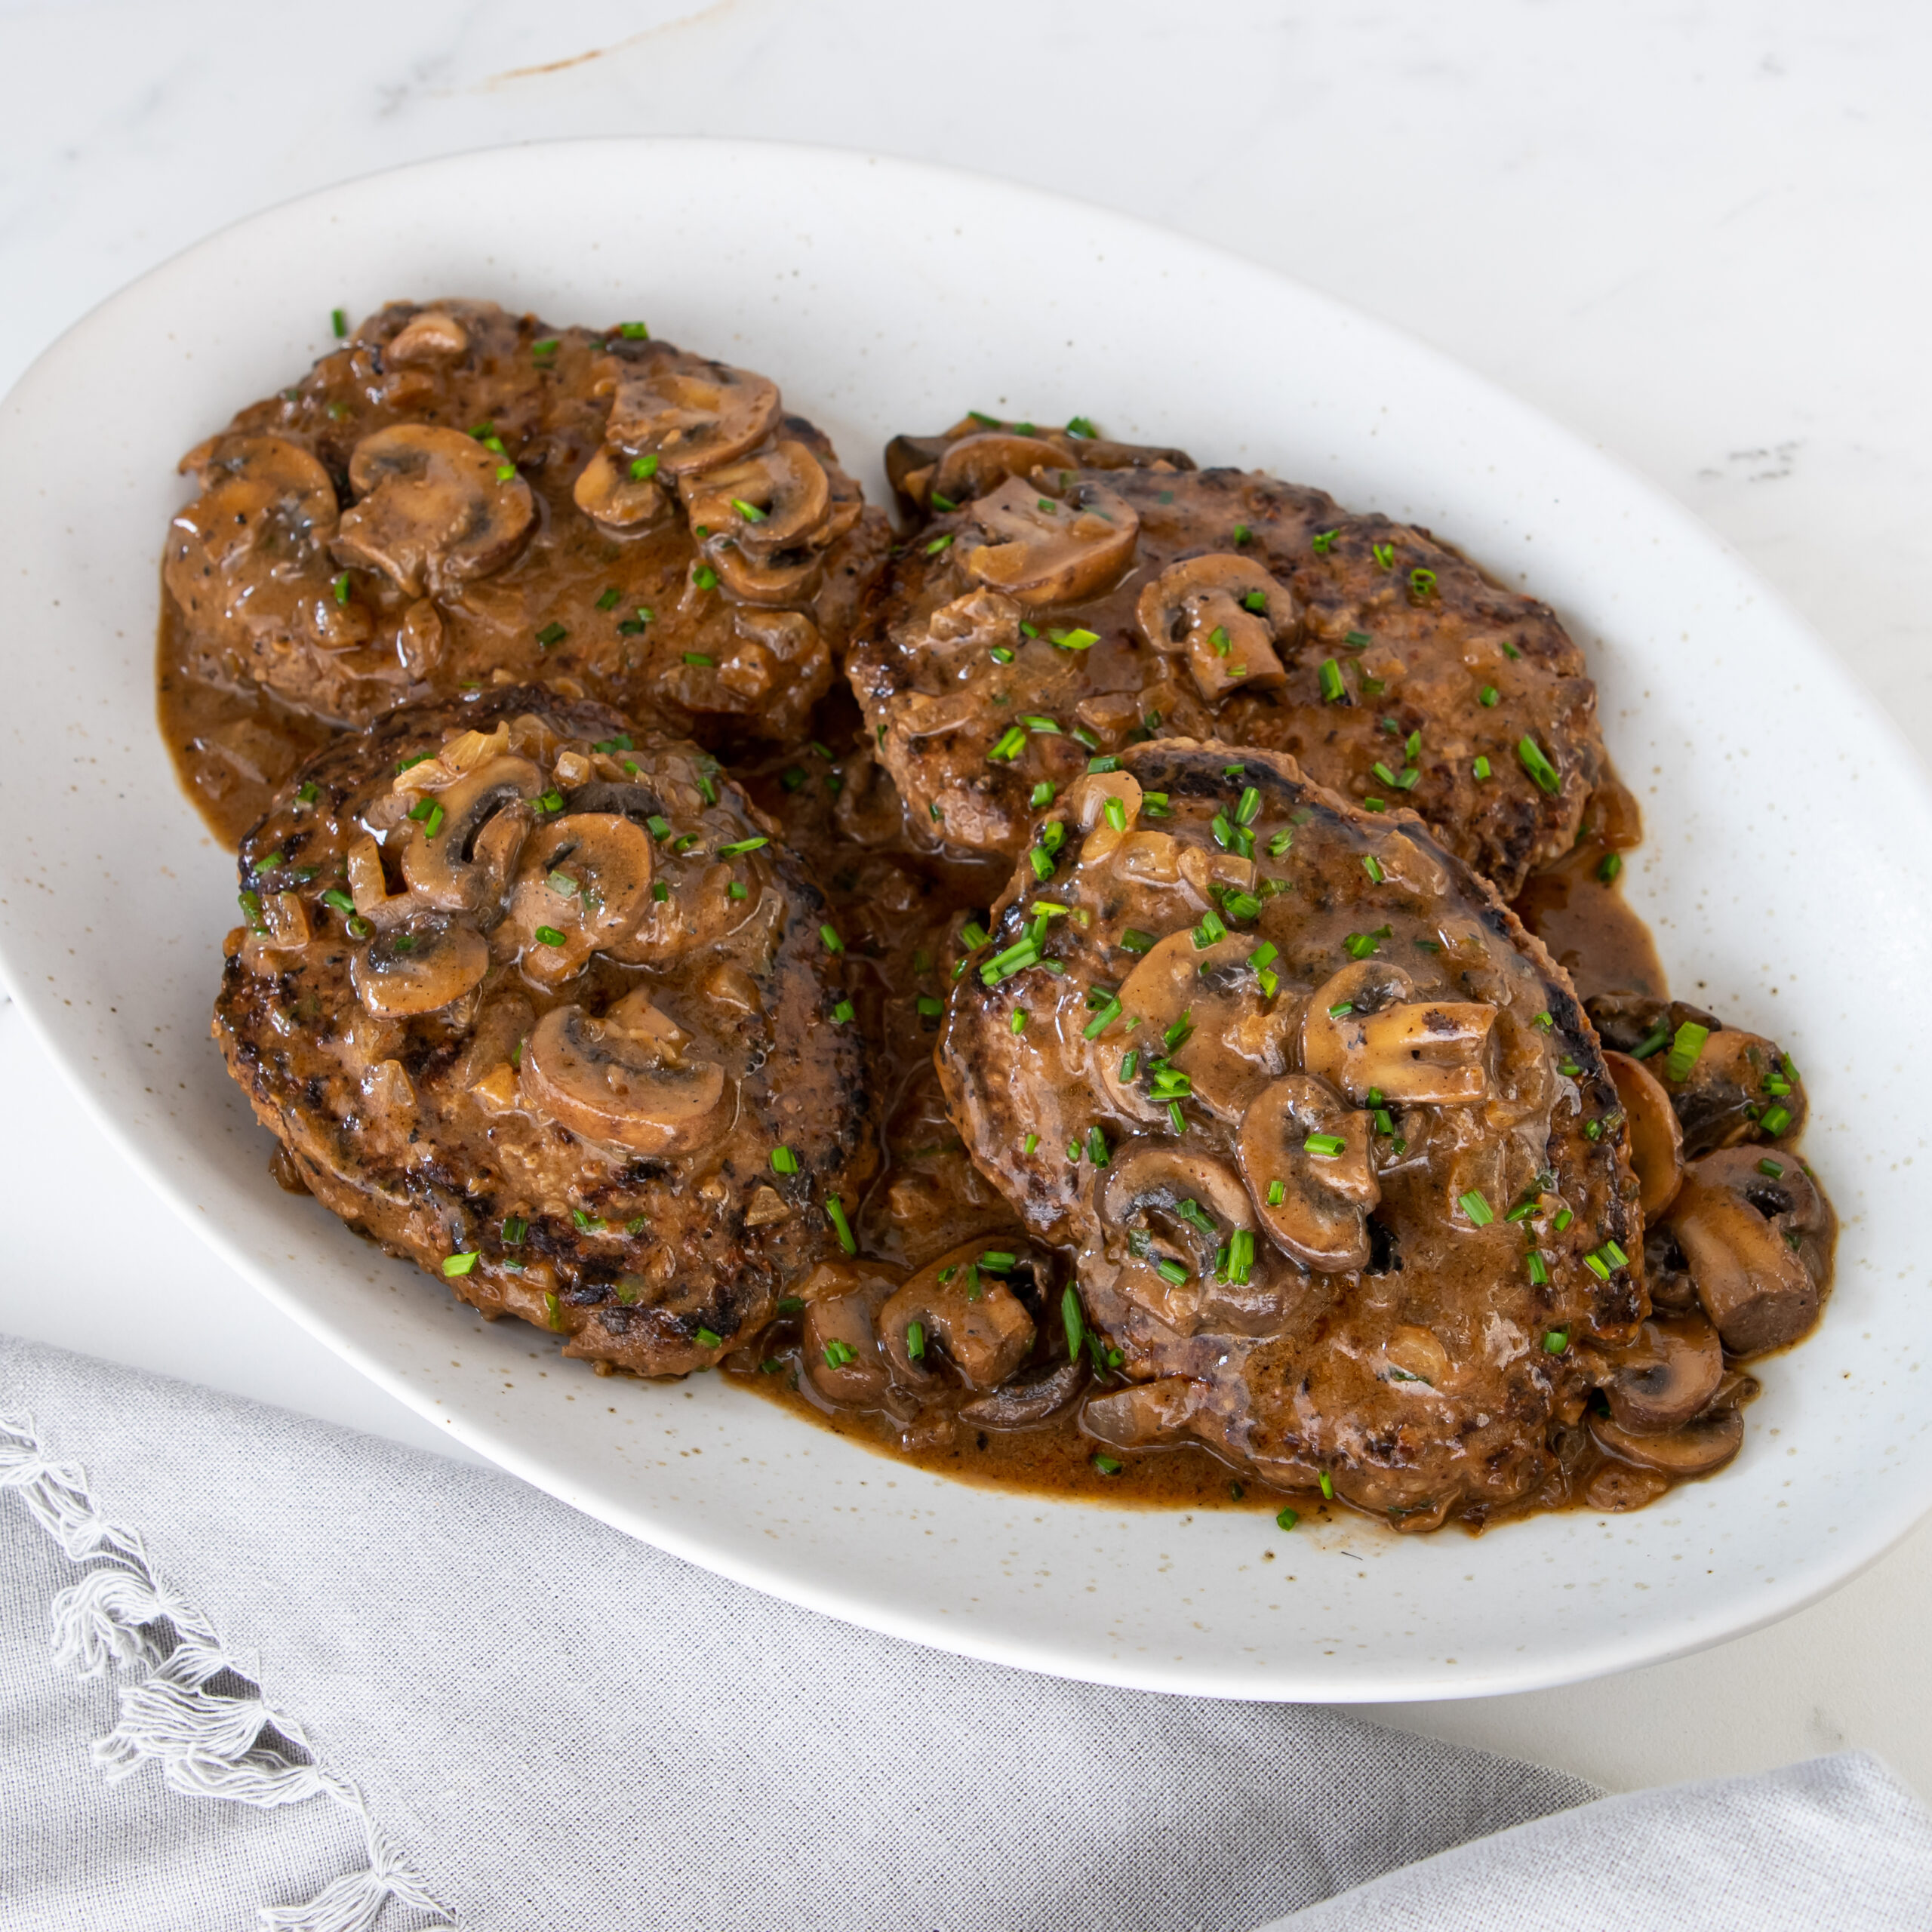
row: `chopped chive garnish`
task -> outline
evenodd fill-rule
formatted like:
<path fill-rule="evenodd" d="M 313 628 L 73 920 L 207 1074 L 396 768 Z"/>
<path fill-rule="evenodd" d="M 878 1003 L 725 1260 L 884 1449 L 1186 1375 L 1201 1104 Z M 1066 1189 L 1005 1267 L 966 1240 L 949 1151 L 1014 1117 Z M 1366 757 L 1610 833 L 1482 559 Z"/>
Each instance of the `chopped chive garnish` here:
<path fill-rule="evenodd" d="M 1791 1111 L 1780 1103 L 1766 1110 L 1759 1123 L 1762 1131 L 1774 1139 L 1780 1136 L 1789 1128 L 1792 1117 Z"/>
<path fill-rule="evenodd" d="M 771 1156 L 771 1165 L 774 1171 L 782 1175 L 795 1175 L 799 1171 L 799 1164 L 796 1155 L 789 1146 L 780 1145 L 773 1149 Z"/>
<path fill-rule="evenodd" d="M 1547 795 L 1557 795 L 1562 788 L 1560 774 L 1534 738 L 1526 734 L 1518 741 L 1516 749 L 1521 762 L 1535 783 Z"/>
<path fill-rule="evenodd" d="M 1227 937 L 1227 929 L 1222 918 L 1211 909 L 1204 914 L 1201 921 L 1193 931 L 1193 942 L 1196 950 L 1204 950 Z"/>
<path fill-rule="evenodd" d="M 1494 708 L 1500 701 L 1500 691 L 1494 686 L 1484 686 L 1478 693 L 1478 703 L 1486 708 Z"/>
<path fill-rule="evenodd" d="M 717 849 L 719 857 L 733 857 L 750 852 L 765 846 L 769 843 L 768 838 L 761 835 L 720 845 Z"/>
<path fill-rule="evenodd" d="M 578 894 L 580 889 L 577 881 L 569 875 L 559 870 L 553 870 L 546 875 L 546 883 L 550 890 L 565 897 L 574 897 Z"/>
<path fill-rule="evenodd" d="M 568 634 L 564 625 L 554 620 L 544 626 L 536 633 L 536 639 L 541 647 L 548 648 L 562 641 Z"/>
<path fill-rule="evenodd" d="M 555 354 L 560 345 L 558 338 L 551 337 L 538 340 L 531 344 L 532 356 L 540 358 L 546 358 Z"/>
<path fill-rule="evenodd" d="M 1170 1122 L 1173 1131 L 1177 1135 L 1184 1134 L 1186 1130 L 1186 1118 L 1179 1100 L 1169 1101 L 1168 1109 Z"/>
<path fill-rule="evenodd" d="M 649 335 L 648 326 L 641 321 L 627 321 L 619 324 L 618 333 L 623 338 L 629 340 L 648 339 Z"/>
<path fill-rule="evenodd" d="M 1332 550 L 1338 534 L 1337 531 L 1332 530 L 1316 533 L 1313 537 L 1312 546 L 1317 555 L 1325 555 Z"/>
<path fill-rule="evenodd" d="M 1083 1037 L 1090 1040 L 1097 1038 L 1120 1016 L 1122 1009 L 1118 999 L 1110 996 L 1083 1030 Z"/>
<path fill-rule="evenodd" d="M 1561 1355 L 1567 1349 L 1569 1339 L 1567 1331 L 1558 1328 L 1546 1332 L 1543 1338 L 1542 1346 L 1546 1352 L 1553 1355 Z"/>
<path fill-rule="evenodd" d="M 1026 745 L 1026 733 L 1018 725 L 1009 727 L 988 753 L 989 761 L 1004 760 L 1010 761 L 1016 758 Z"/>
<path fill-rule="evenodd" d="M 332 887 L 325 890 L 322 897 L 325 903 L 345 914 L 352 914 L 355 911 L 354 902 L 349 894 L 340 888 Z"/>
<path fill-rule="evenodd" d="M 1108 826 L 1117 832 L 1124 832 L 1126 828 L 1125 810 L 1124 802 L 1118 798 L 1110 797 L 1105 801 L 1103 812 Z"/>
<path fill-rule="evenodd" d="M 1109 1145 L 1103 1131 L 1098 1124 L 1089 1128 L 1086 1137 L 1085 1144 L 1088 1158 L 1095 1167 L 1103 1167 L 1108 1164 L 1109 1155 Z"/>
<path fill-rule="evenodd" d="M 1034 786 L 1029 795 L 1029 804 L 1035 809 L 1040 809 L 1051 804 L 1057 792 L 1057 787 L 1053 782 L 1041 780 Z"/>
<path fill-rule="evenodd" d="M 844 943 L 834 927 L 829 924 L 824 924 L 820 928 L 820 937 L 826 949 L 835 955 L 841 953 L 844 950 Z"/>
<path fill-rule="evenodd" d="M 1474 777 L 1479 781 L 1487 780 L 1491 777 L 1491 767 L 1489 759 L 1485 756 L 1479 755 L 1473 761 L 1472 769 Z"/>
<path fill-rule="evenodd" d="M 825 1204 L 825 1212 L 838 1238 L 841 1246 L 848 1254 L 857 1254 L 857 1243 L 848 1222 L 842 1200 L 837 1195 L 829 1196 Z"/>
<path fill-rule="evenodd" d="M 1573 1211 L 1566 1206 L 1560 1208 L 1552 1219 L 1552 1227 L 1556 1232 L 1563 1232 L 1571 1226 L 1574 1218 Z"/>
<path fill-rule="evenodd" d="M 1268 1204 L 1271 1206 L 1280 1206 L 1285 1200 L 1285 1183 L 1277 1179 L 1269 1184 L 1266 1198 Z"/>
<path fill-rule="evenodd" d="M 924 553 L 929 555 L 937 555 L 950 546 L 954 540 L 952 534 L 946 534 L 934 540 L 924 546 Z"/>
<path fill-rule="evenodd" d="M 634 459 L 629 465 L 629 473 L 632 480 L 641 481 L 649 480 L 654 475 L 659 466 L 659 457 L 654 452 Z"/>
<path fill-rule="evenodd" d="M 1346 696 L 1346 688 L 1340 667 L 1336 660 L 1331 658 L 1323 661 L 1318 672 L 1321 693 L 1324 701 L 1334 702 L 1342 700 Z"/>
<path fill-rule="evenodd" d="M 543 1297 L 545 1309 L 546 1325 L 553 1331 L 560 1333 L 564 1327 L 561 1303 L 558 1296 L 553 1293 L 546 1293 Z"/>
<path fill-rule="evenodd" d="M 1595 876 L 1600 882 L 1607 884 L 1614 883 L 1620 874 L 1623 863 L 1620 854 L 1614 851 L 1606 854 L 1595 869 Z"/>
<path fill-rule="evenodd" d="M 682 661 L 687 665 L 702 668 L 715 668 L 715 660 L 708 654 L 688 651 L 682 654 Z"/>
<path fill-rule="evenodd" d="M 349 600 L 351 589 L 351 578 L 347 571 L 337 574 L 332 582 L 332 592 L 334 600 L 338 605 L 346 605 Z"/>
<path fill-rule="evenodd" d="M 1465 1192 L 1459 1197 L 1458 1204 L 1472 1223 L 1478 1227 L 1489 1226 L 1494 1220 L 1494 1214 L 1484 1195 L 1480 1192 L 1473 1189 Z"/>
<path fill-rule="evenodd" d="M 1156 1266 L 1156 1272 L 1169 1282 L 1177 1285 L 1186 1282 L 1189 1278 L 1189 1271 L 1180 1263 L 1169 1258 L 1161 1260 Z"/>
<path fill-rule="evenodd" d="M 551 947 L 561 947 L 565 943 L 565 936 L 560 931 L 548 925 L 540 925 L 536 928 L 534 936 L 540 943 Z"/>
<path fill-rule="evenodd" d="M 832 1008 L 830 1017 L 834 1024 L 844 1024 L 852 1020 L 855 1016 L 855 1008 L 850 1000 L 841 1000 Z"/>
<path fill-rule="evenodd" d="M 1118 1459 L 1104 1454 L 1099 1454 L 1093 1457 L 1093 1467 L 1103 1476 L 1111 1477 L 1118 1475 L 1124 1466 Z"/>
<path fill-rule="evenodd" d="M 1142 930 L 1131 928 L 1124 930 L 1120 937 L 1119 943 L 1123 949 L 1137 955 L 1146 953 L 1157 942 L 1155 936 Z"/>
<path fill-rule="evenodd" d="M 1540 1251 L 1532 1249 L 1528 1253 L 1527 1260 L 1529 1278 L 1533 1285 L 1543 1286 L 1549 1284 L 1551 1278 L 1547 1264 Z"/>
<path fill-rule="evenodd" d="M 1335 1158 L 1346 1151 L 1346 1143 L 1345 1138 L 1330 1134 L 1315 1133 L 1307 1135 L 1303 1142 L 1303 1150 L 1312 1155 L 1324 1158 Z"/>
<path fill-rule="evenodd" d="M 1027 1019 L 1026 1010 L 1016 1007 L 1010 1017 L 1010 1031 L 1017 1036 L 1024 1031 Z"/>
<path fill-rule="evenodd" d="M 823 1353 L 827 1365 L 835 1369 L 843 1368 L 857 1359 L 857 1352 L 844 1341 L 835 1339 L 824 1345 Z"/>
<path fill-rule="evenodd" d="M 768 512 L 745 500 L 734 497 L 731 500 L 732 507 L 746 523 L 755 525 L 767 520 Z"/>
<path fill-rule="evenodd" d="M 929 995 L 920 995 L 915 1000 L 916 1011 L 922 1018 L 937 1018 L 943 1014 L 945 1009 L 942 1001 Z"/>
<path fill-rule="evenodd" d="M 1711 1029 L 1696 1023 L 1687 1021 L 1677 1027 L 1666 1064 L 1666 1078 L 1679 1084 L 1687 1078 L 1700 1057 Z"/>
<path fill-rule="evenodd" d="M 702 591 L 709 591 L 715 588 L 719 581 L 715 571 L 708 565 L 701 565 L 694 570 L 692 574 L 692 581 L 695 587 Z"/>
<path fill-rule="evenodd" d="M 349 331 L 346 310 L 340 307 L 336 307 L 331 312 L 331 325 L 332 334 L 338 340 L 346 338 Z"/>
<path fill-rule="evenodd" d="M 1391 928 L 1385 925 L 1370 933 L 1347 934 L 1343 940 L 1343 949 L 1351 958 L 1359 960 L 1374 956 L 1377 952 L 1380 941 L 1391 936 Z"/>
<path fill-rule="evenodd" d="M 1030 1157 L 1038 1148 L 1040 1137 L 1037 1133 L 1029 1133 L 1025 1137 L 1023 1144 L 1023 1153 Z"/>
<path fill-rule="evenodd" d="M 1284 1532 L 1292 1532 L 1297 1526 L 1300 1519 L 1298 1512 L 1291 1507 L 1284 1507 L 1278 1514 L 1276 1518 L 1278 1527 Z"/>
<path fill-rule="evenodd" d="M 1757 1164 L 1757 1171 L 1768 1177 L 1775 1179 L 1782 1177 L 1786 1171 L 1784 1166 L 1780 1163 L 1767 1157 L 1760 1160 Z"/>
<path fill-rule="evenodd" d="M 1077 651 L 1088 650 L 1100 641 L 1098 634 L 1082 627 L 1064 630 L 1049 630 L 1050 641 L 1063 649 Z"/>
<path fill-rule="evenodd" d="M 1155 818 L 1170 817 L 1171 813 L 1168 795 L 1164 792 L 1147 792 L 1143 794 L 1140 814 L 1144 817 Z"/>
<path fill-rule="evenodd" d="M 1583 1257 L 1585 1264 L 1598 1278 L 1607 1281 L 1612 1271 L 1608 1263 L 1599 1253 L 1592 1251 Z"/>
<path fill-rule="evenodd" d="M 1386 875 L 1379 861 L 1372 855 L 1364 855 L 1361 860 L 1363 868 L 1371 883 L 1379 884 L 1386 881 Z"/>

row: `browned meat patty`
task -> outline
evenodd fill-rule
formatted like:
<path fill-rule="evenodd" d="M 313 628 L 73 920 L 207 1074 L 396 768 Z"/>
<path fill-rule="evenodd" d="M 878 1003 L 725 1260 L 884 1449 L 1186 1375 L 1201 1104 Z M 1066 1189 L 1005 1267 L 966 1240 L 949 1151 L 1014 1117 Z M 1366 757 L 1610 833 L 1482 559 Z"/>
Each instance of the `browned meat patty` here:
<path fill-rule="evenodd" d="M 162 574 L 182 633 L 174 649 L 189 676 L 231 689 L 257 688 L 336 723 L 361 724 L 404 700 L 537 677 L 566 692 L 654 709 L 678 731 L 789 736 L 828 686 L 860 594 L 884 554 L 890 532 L 811 423 L 784 414 L 773 382 L 645 337 L 639 325 L 561 328 L 481 302 L 387 306 L 286 392 L 251 406 L 183 460 L 202 491 L 171 528 Z"/>
<path fill-rule="evenodd" d="M 565 1352 L 660 1375 L 708 1366 L 768 1321 L 787 1284 L 847 1247 L 841 1235 L 876 1164 L 866 1052 L 850 998 L 850 975 L 820 894 L 712 758 L 682 740 L 642 733 L 608 708 L 518 687 L 400 709 L 310 759 L 241 847 L 243 925 L 231 934 L 213 1029 L 233 1075 L 285 1149 L 288 1168 L 328 1207 L 488 1313 L 510 1312 L 568 1337 Z"/>
<path fill-rule="evenodd" d="M 1307 781 L 1288 758 L 1183 740 L 1130 747 L 1115 770 L 1083 776 L 1046 815 L 952 999 L 940 1054 L 948 1099 L 974 1161 L 1007 1194 L 1035 1238 L 1073 1252 L 1088 1320 L 1124 1359 L 1125 1383 L 1088 1400 L 1084 1426 L 1103 1442 L 1132 1448 L 1195 1438 L 1280 1487 L 1318 1487 L 1415 1529 L 1561 1492 L 1564 1432 L 1576 1434 L 1604 1351 L 1641 1340 L 1643 1237 L 1617 1091 L 1567 979 L 1484 882 L 1407 812 L 1367 814 Z"/>
<path fill-rule="evenodd" d="M 847 666 L 882 760 L 905 798 L 909 837 L 920 848 L 1019 855 L 1038 811 L 1084 770 L 1088 757 L 1164 735 L 1204 737 L 1294 753 L 1309 777 L 1370 810 L 1416 809 L 1454 854 L 1513 897 L 1532 866 L 1569 848 L 1604 765 L 1594 694 L 1580 653 L 1546 606 L 1500 587 L 1424 531 L 1344 511 L 1321 492 L 1232 469 L 1060 469 L 1042 463 L 1026 476 L 993 475 L 986 493 L 929 522 L 889 566 L 866 607 Z"/>

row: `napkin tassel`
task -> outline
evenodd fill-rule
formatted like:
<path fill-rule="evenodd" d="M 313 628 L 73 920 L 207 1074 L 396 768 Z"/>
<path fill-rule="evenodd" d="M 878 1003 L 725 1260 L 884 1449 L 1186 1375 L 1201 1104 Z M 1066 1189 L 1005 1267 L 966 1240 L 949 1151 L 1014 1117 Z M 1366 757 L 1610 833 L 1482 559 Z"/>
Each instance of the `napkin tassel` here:
<path fill-rule="evenodd" d="M 116 1782 L 155 1762 L 171 1786 L 185 1793 L 269 1808 L 325 1796 L 352 1814 L 363 1829 L 369 1857 L 367 1869 L 339 1877 L 304 1904 L 261 1909 L 260 1922 L 275 1932 L 369 1932 L 390 1899 L 455 1921 L 371 1817 L 359 1789 L 318 1764 L 298 1724 L 269 1704 L 205 1618 L 154 1570 L 139 1534 L 100 1515 L 78 1465 L 51 1462 L 28 1418 L 0 1418 L 0 1487 L 12 1491 L 72 1561 L 94 1566 L 56 1596 L 51 1614 L 55 1663 L 87 1679 L 115 1668 L 147 1674 L 118 1690 L 120 1722 L 93 1746 L 93 1758 L 106 1782 Z"/>

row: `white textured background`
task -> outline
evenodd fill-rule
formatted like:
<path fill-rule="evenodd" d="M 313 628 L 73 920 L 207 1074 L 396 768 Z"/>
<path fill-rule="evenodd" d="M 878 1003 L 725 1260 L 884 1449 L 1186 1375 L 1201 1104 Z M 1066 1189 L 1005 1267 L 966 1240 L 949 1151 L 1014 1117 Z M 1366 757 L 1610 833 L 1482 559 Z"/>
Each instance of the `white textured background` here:
<path fill-rule="evenodd" d="M 158 260 L 237 216 L 350 174 L 485 144 L 595 134 L 694 134 L 817 141 L 968 166 L 1116 206 L 1236 249 L 1407 328 L 1576 428 L 1703 515 L 1816 624 L 1846 668 L 1878 689 L 1921 752 L 1932 746 L 1932 390 L 1922 347 L 1932 307 L 1931 8 L 1901 1 L 1327 0 L 1322 5 L 986 0 L 944 8 L 863 0 L 732 0 L 696 10 L 665 0 L 342 0 L 326 11 L 278 0 L 75 0 L 43 7 L 0 0 L 0 386 L 85 309 Z M 10 1008 L 0 1011 L 0 1162 L 7 1201 L 0 1327 L 188 1376 L 443 1450 L 429 1426 L 365 1386 L 208 1257 L 86 1122 Z M 1932 1580 L 1932 1531 L 1924 1529 L 1874 1571 L 1808 1613 L 1704 1656 L 1573 1690 L 1371 1715 L 1577 1770 L 1617 1787 L 1767 1765 L 1851 1743 L 1872 1746 L 1932 1798 L 1932 1684 L 1918 1657 Z M 1801 741 L 1760 766 L 1791 789 L 1807 783 Z M 1673 700 L 1690 718 L 1724 695 L 1687 685 Z M 1847 943 L 1882 906 L 1847 907 Z"/>

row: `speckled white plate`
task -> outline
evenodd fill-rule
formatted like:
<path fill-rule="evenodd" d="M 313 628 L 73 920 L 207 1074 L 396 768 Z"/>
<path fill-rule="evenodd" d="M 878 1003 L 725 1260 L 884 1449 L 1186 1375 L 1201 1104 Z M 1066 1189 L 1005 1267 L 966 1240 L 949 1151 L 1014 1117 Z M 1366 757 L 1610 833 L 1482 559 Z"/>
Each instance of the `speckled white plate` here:
<path fill-rule="evenodd" d="M 14 996 L 106 1128 L 186 1218 L 296 1318 L 395 1395 L 505 1467 L 629 1532 L 753 1586 L 921 1642 L 1062 1675 L 1195 1694 L 1347 1701 L 1466 1695 L 1544 1686 L 1682 1654 L 1794 1611 L 1872 1561 L 1932 1503 L 1932 1409 L 1918 1367 L 1927 1262 L 1914 1200 L 1928 1050 L 1881 1019 L 1912 1008 L 1932 945 L 1922 875 L 1932 813 L 1903 744 L 1792 615 L 1684 511 L 1522 406 L 1403 337 L 1260 269 L 1122 217 L 987 180 L 857 155 L 746 144 L 631 140 L 517 148 L 419 166 L 318 194 L 223 232 L 109 300 L 46 353 L 0 408 L 0 592 L 8 700 L 0 743 L 0 967 Z M 1741 1457 L 1727 1472 L 1627 1518 L 1567 1514 L 1468 1537 L 1400 1539 L 1359 1521 L 1282 1536 L 1264 1515 L 1118 1512 L 975 1491 L 870 1456 L 705 1377 L 674 1387 L 595 1379 L 514 1322 L 490 1327 L 269 1180 L 264 1137 L 224 1075 L 207 1029 L 234 872 L 176 787 L 154 724 L 151 676 L 158 558 L 182 451 L 322 351 L 331 309 L 449 293 L 488 296 L 568 321 L 642 314 L 666 337 L 770 371 L 882 494 L 877 451 L 891 432 L 937 427 L 971 405 L 1055 420 L 1083 411 L 1117 436 L 1186 445 L 1202 460 L 1262 466 L 1432 528 L 1554 601 L 1593 660 L 1608 742 L 1652 827 L 1630 881 L 1679 991 L 1786 1042 L 1806 1073 L 1814 1109 L 1808 1150 L 1844 1215 L 1837 1291 L 1816 1338 L 1766 1368 Z"/>

